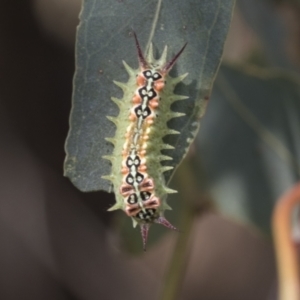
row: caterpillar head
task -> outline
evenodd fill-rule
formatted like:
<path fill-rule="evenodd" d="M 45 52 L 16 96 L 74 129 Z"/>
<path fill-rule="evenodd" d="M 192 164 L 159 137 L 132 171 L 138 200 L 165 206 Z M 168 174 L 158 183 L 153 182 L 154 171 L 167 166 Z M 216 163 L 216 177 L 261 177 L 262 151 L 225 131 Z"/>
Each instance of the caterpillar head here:
<path fill-rule="evenodd" d="M 156 70 L 163 75 L 164 75 L 168 74 L 184 50 L 187 44 L 188 43 L 185 43 L 178 53 L 168 62 L 166 63 L 161 63 L 166 59 L 167 47 L 165 47 L 164 51 L 160 60 L 156 63 L 149 63 L 149 61 L 153 61 L 152 57 L 153 57 L 152 43 L 150 48 L 149 55 L 152 58 L 147 60 L 145 59 L 135 32 L 133 32 L 134 37 L 138 54 L 139 63 L 142 70 L 153 69 L 151 70 Z"/>

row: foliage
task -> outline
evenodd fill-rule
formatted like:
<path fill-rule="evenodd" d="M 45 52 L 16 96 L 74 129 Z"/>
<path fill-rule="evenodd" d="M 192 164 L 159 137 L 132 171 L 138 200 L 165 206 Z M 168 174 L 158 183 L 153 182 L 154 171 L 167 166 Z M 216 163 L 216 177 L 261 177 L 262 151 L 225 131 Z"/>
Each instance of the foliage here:
<path fill-rule="evenodd" d="M 189 100 L 174 103 L 174 111 L 186 112 L 185 117 L 170 121 L 170 127 L 181 132 L 180 136 L 170 137 L 165 141 L 177 147 L 175 151 L 166 153 L 173 156 L 172 166 L 176 167 L 182 159 L 190 142 L 198 131 L 199 119 L 203 114 L 216 72 L 219 66 L 225 39 L 231 19 L 233 0 L 209 0 L 196 2 L 192 1 L 138 1 L 134 0 L 112 4 L 106 1 L 98 0 L 86 0 L 83 4 L 77 37 L 76 56 L 76 72 L 74 80 L 73 106 L 70 123 L 70 131 L 66 146 L 67 156 L 65 164 L 65 173 L 80 190 L 84 191 L 103 190 L 110 191 L 110 186 L 108 181 L 101 179 L 102 175 L 110 174 L 110 164 L 101 157 L 112 152 L 112 145 L 103 139 L 114 136 L 115 127 L 105 117 L 118 115 L 116 105 L 109 99 L 113 96 L 121 98 L 120 90 L 113 84 L 113 80 L 126 82 L 127 74 L 122 64 L 123 59 L 131 66 L 137 68 L 138 64 L 137 55 L 132 34 L 132 27 L 136 32 L 143 47 L 151 42 L 160 54 L 164 46 L 168 45 L 169 53 L 175 53 L 186 41 L 188 45 L 183 55 L 176 65 L 175 74 L 181 75 L 188 72 L 189 74 L 185 81 L 174 91 L 178 94 L 189 95 Z M 166 180 L 171 177 L 172 172 L 168 172 Z"/>

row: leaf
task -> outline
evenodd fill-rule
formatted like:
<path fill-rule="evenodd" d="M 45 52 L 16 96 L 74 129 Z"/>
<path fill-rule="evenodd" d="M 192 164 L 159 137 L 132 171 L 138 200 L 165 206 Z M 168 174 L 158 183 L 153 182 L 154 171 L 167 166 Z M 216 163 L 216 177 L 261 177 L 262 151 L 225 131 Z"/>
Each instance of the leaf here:
<path fill-rule="evenodd" d="M 283 16 L 279 12 L 278 3 L 276 1 L 246 0 L 239 0 L 237 5 L 244 18 L 260 40 L 259 42 L 265 52 L 264 56 L 269 64 L 276 67 L 285 68 L 290 70 L 299 71 L 299 69 L 292 60 L 288 57 L 289 55 L 290 48 L 287 44 L 288 39 L 291 38 L 284 26 Z"/>
<path fill-rule="evenodd" d="M 204 113 L 205 103 L 209 96 L 213 80 L 220 62 L 223 46 L 230 22 L 234 0 L 179 1 L 169 0 L 160 1 L 140 0 L 114 1 L 92 0 L 84 0 L 77 34 L 76 55 L 76 71 L 74 79 L 73 105 L 70 120 L 70 129 L 66 144 L 65 176 L 69 177 L 75 186 L 83 191 L 105 190 L 110 192 L 110 183 L 100 177 L 110 173 L 110 165 L 108 161 L 101 159 L 103 155 L 112 154 L 112 145 L 103 139 L 114 136 L 115 128 L 106 116 L 118 116 L 118 107 L 109 99 L 113 96 L 121 98 L 121 90 L 113 84 L 113 80 L 127 82 L 127 74 L 122 63 L 124 59 L 131 67 L 138 68 L 137 55 L 133 38 L 131 33 L 133 28 L 137 34 L 143 49 L 152 41 L 157 55 L 161 54 L 164 46 L 168 45 L 168 58 L 172 57 L 187 41 L 188 45 L 171 73 L 172 77 L 189 72 L 188 76 L 181 85 L 176 88 L 175 93 L 189 96 L 188 100 L 176 102 L 172 110 L 186 113 L 185 117 L 177 118 L 170 121 L 170 127 L 181 132 L 177 137 L 172 136 L 166 140 L 177 148 L 167 153 L 173 157 L 172 165 L 176 167 L 185 155 L 186 150 L 198 129 L 200 116 Z M 170 179 L 172 172 L 166 172 L 166 181 Z"/>
<path fill-rule="evenodd" d="M 299 78 L 293 77 L 286 73 L 273 70 L 263 70 L 258 68 L 222 66 L 216 81 L 209 106 L 197 141 L 198 155 L 207 174 L 209 190 L 219 207 L 224 213 L 236 219 L 250 224 L 254 224 L 265 232 L 270 232 L 271 215 L 276 199 L 299 179 L 300 171 L 300 145 L 299 141 L 300 131 L 300 83 Z"/>

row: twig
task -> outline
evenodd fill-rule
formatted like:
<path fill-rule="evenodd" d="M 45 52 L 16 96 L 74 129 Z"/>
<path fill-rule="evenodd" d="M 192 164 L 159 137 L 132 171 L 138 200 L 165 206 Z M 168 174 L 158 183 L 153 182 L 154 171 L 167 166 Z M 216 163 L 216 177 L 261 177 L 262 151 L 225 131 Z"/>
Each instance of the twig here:
<path fill-rule="evenodd" d="M 195 181 L 195 177 L 192 171 L 190 159 L 185 159 L 174 177 L 181 195 L 181 199 L 183 199 L 183 203 L 179 221 L 180 229 L 172 257 L 166 274 L 161 297 L 161 300 L 174 300 L 179 298 L 187 264 L 188 262 L 189 246 L 192 229 L 195 218 L 199 213 L 199 207 L 204 211 L 208 206 L 206 201 L 200 201 L 201 193 L 197 187 L 197 182 Z"/>
<path fill-rule="evenodd" d="M 292 232 L 291 223 L 292 212 L 296 205 L 300 203 L 300 182 L 298 184 L 281 197 L 277 203 L 274 211 L 272 224 L 273 228 L 274 241 L 275 245 L 277 262 L 279 281 L 279 300 L 300 300 L 299 268 L 296 248 L 292 238 Z"/>

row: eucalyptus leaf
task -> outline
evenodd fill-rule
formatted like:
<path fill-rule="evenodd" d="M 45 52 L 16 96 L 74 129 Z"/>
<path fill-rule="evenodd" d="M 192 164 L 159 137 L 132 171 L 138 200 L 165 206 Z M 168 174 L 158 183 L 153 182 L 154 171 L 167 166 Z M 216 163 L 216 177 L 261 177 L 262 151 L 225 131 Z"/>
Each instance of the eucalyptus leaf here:
<path fill-rule="evenodd" d="M 119 88 L 113 84 L 113 80 L 127 82 L 128 76 L 121 61 L 124 60 L 132 67 L 138 69 L 137 53 L 131 31 L 135 31 L 144 51 L 152 41 L 156 55 L 160 56 L 165 45 L 168 45 L 168 54 L 169 60 L 187 42 L 187 47 L 170 74 L 174 77 L 188 72 L 189 74 L 183 82 L 176 87 L 175 93 L 188 96 L 189 100 L 179 101 L 173 105 L 172 110 L 186 113 L 185 117 L 177 118 L 170 121 L 170 128 L 180 131 L 180 136 L 166 136 L 166 142 L 175 146 L 175 150 L 168 152 L 173 158 L 170 164 L 176 168 L 184 156 L 199 127 L 199 119 L 204 114 L 206 100 L 208 99 L 214 78 L 220 63 L 224 43 L 230 23 L 234 0 L 203 0 L 199 1 L 165 0 L 156 1 L 150 0 L 104 1 L 100 0 L 84 0 L 77 34 L 76 53 L 76 71 L 74 79 L 73 105 L 70 120 L 70 129 L 66 144 L 65 176 L 69 177 L 75 186 L 83 191 L 90 191 L 101 190 L 110 191 L 110 182 L 101 178 L 101 176 L 110 174 L 110 163 L 101 157 L 112 153 L 113 147 L 105 138 L 114 136 L 115 127 L 105 116 L 118 116 L 118 107 L 110 100 L 112 96 L 121 98 L 122 94 Z M 167 172 L 166 177 L 167 182 L 172 177 L 172 172 Z"/>
<path fill-rule="evenodd" d="M 271 215 L 278 197 L 298 181 L 300 177 L 300 79 L 282 71 L 245 66 L 222 66 L 215 83 L 211 99 L 198 137 L 196 141 L 198 151 L 197 152 L 207 176 L 209 190 L 221 211 L 237 220 L 255 225 L 266 233 L 270 233 Z"/>
<path fill-rule="evenodd" d="M 289 47 L 287 47 L 287 38 L 288 34 L 281 16 L 279 13 L 276 1 L 262 0 L 238 0 L 237 5 L 247 23 L 255 33 L 260 40 L 260 44 L 265 52 L 264 56 L 266 59 L 268 64 L 272 66 L 283 68 L 299 72 L 299 69 L 294 62 L 290 60 L 288 52 Z"/>

